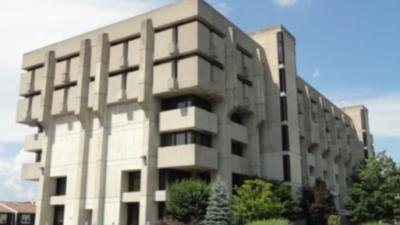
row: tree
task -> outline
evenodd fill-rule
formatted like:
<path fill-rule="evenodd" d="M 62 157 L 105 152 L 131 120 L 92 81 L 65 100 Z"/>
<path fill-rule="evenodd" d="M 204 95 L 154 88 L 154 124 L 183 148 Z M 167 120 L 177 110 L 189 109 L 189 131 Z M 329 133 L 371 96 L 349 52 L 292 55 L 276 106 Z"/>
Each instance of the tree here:
<path fill-rule="evenodd" d="M 205 225 L 230 225 L 232 220 L 231 211 L 231 207 L 230 196 L 227 192 L 225 184 L 218 180 L 213 186 L 211 194 L 208 203 L 207 211 L 205 217 L 205 219 L 202 224 Z"/>
<path fill-rule="evenodd" d="M 282 203 L 283 207 L 282 211 L 281 212 L 280 217 L 290 219 L 288 220 L 294 221 L 300 217 L 301 209 L 298 201 L 293 198 L 292 192 L 289 186 L 285 184 L 281 181 L 271 181 L 272 185 L 272 191 L 275 197 Z"/>
<path fill-rule="evenodd" d="M 187 223 L 195 221 L 202 221 L 206 212 L 207 204 L 210 193 L 210 188 L 205 182 L 197 180 L 183 180 L 173 184 L 168 190 L 168 196 L 166 204 L 166 209 L 168 214 L 173 218 L 182 222 Z"/>
<path fill-rule="evenodd" d="M 345 199 L 346 208 L 350 213 L 350 220 L 355 223 L 362 223 L 362 222 L 394 219 L 394 214 L 396 210 L 396 196 L 400 189 L 400 169 L 392 159 L 383 152 L 374 157 L 370 157 L 365 163 L 361 164 L 356 174 L 354 182 Z"/>
<path fill-rule="evenodd" d="M 233 195 L 232 202 L 232 208 L 235 218 L 242 222 L 246 223 L 251 221 L 260 220 L 264 220 L 279 217 L 282 213 L 284 209 L 284 206 L 274 194 L 272 190 L 273 185 L 269 182 L 264 180 L 258 179 L 254 179 L 245 181 L 243 185 L 239 187 L 235 191 L 237 192 Z"/>
<path fill-rule="evenodd" d="M 307 220 L 307 224 L 313 225 L 315 224 L 322 225 L 326 225 L 328 220 L 329 216 L 336 213 L 333 197 L 327 187 L 325 182 L 318 178 L 315 185 L 312 189 L 306 188 L 303 191 L 303 212 L 305 215 L 305 219 Z"/>

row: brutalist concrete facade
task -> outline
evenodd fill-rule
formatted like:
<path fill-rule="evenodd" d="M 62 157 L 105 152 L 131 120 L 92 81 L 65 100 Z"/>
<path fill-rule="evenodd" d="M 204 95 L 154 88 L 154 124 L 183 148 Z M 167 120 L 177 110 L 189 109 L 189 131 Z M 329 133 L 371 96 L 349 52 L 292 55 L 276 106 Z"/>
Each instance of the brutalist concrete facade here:
<path fill-rule="evenodd" d="M 23 166 L 22 179 L 38 181 L 36 224 L 98 224 L 153 224 L 156 219 L 164 214 L 165 191 L 170 183 L 183 178 L 194 177 L 210 182 L 220 178 L 230 187 L 240 184 L 246 177 L 255 176 L 286 181 L 291 186 L 294 194 L 298 195 L 302 187 L 312 185 L 317 177 L 325 180 L 336 197 L 338 208 L 342 206 L 341 200 L 351 182 L 349 176 L 361 161 L 373 153 L 372 136 L 369 131 L 367 108 L 361 106 L 339 109 L 297 75 L 296 64 L 295 39 L 282 25 L 247 35 L 202 0 L 185 0 L 181 2 L 24 54 L 17 118 L 18 122 L 39 128 L 37 133 L 26 137 L 25 150 L 36 154 L 36 162 Z"/>

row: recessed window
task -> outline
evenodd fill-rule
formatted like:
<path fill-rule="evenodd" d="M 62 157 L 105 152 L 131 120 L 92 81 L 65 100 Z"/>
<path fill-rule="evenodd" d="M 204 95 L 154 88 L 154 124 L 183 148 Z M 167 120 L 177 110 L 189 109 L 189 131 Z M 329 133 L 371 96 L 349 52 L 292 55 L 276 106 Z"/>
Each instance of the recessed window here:
<path fill-rule="evenodd" d="M 31 215 L 27 214 L 23 214 L 21 217 L 21 224 L 31 224 Z"/>
<path fill-rule="evenodd" d="M 283 32 L 278 32 L 277 35 L 278 54 L 278 63 L 280 64 L 284 64 L 285 62 L 284 44 L 284 36 Z"/>
<path fill-rule="evenodd" d="M 317 121 L 318 105 L 316 101 L 315 100 L 311 100 L 311 105 L 312 109 L 311 107 L 312 120 L 313 122 L 317 122 Z"/>
<path fill-rule="evenodd" d="M 139 203 L 129 203 L 127 206 L 127 225 L 139 225 Z"/>
<path fill-rule="evenodd" d="M 363 132 L 363 141 L 364 147 L 367 147 L 368 145 L 368 140 L 367 133 L 365 132 Z"/>
<path fill-rule="evenodd" d="M 35 162 L 41 162 L 42 154 L 42 153 L 43 152 L 39 151 L 35 153 Z"/>
<path fill-rule="evenodd" d="M 281 68 L 280 70 L 279 68 L 279 78 L 280 92 L 285 92 L 287 91 L 286 82 L 286 73 L 285 69 Z"/>
<path fill-rule="evenodd" d="M 161 107 L 162 111 L 172 110 L 177 109 L 182 109 L 193 106 L 201 108 L 207 111 L 212 111 L 211 103 L 204 99 L 197 96 L 192 95 L 189 95 L 185 96 L 181 96 L 162 100 Z"/>
<path fill-rule="evenodd" d="M 58 177 L 60 178 L 56 178 L 56 188 L 55 195 L 58 196 L 62 196 L 66 194 L 66 192 L 67 178 L 65 177 Z"/>
<path fill-rule="evenodd" d="M 309 166 L 309 172 L 310 176 L 315 176 L 315 167 L 313 166 Z"/>
<path fill-rule="evenodd" d="M 287 121 L 288 119 L 288 113 L 287 102 L 287 98 L 286 96 L 282 96 L 281 98 L 280 96 L 280 100 L 281 114 L 281 121 Z"/>
<path fill-rule="evenodd" d="M 242 125 L 243 124 L 243 120 L 242 115 L 236 112 L 230 115 L 232 116 L 230 117 L 231 121 L 232 121 L 234 122 Z"/>
<path fill-rule="evenodd" d="M 283 159 L 284 179 L 285 182 L 290 182 L 291 180 L 291 170 L 290 157 L 289 155 L 285 155 L 284 154 Z"/>
<path fill-rule="evenodd" d="M 7 214 L 0 214 L 0 224 L 7 224 Z"/>
<path fill-rule="evenodd" d="M 161 169 L 163 170 L 159 170 L 159 190 L 166 190 L 168 186 L 178 181 L 186 179 L 188 179 L 193 175 L 189 172 L 180 170 L 168 169 Z"/>
<path fill-rule="evenodd" d="M 138 192 L 140 191 L 141 183 L 141 172 L 139 171 L 132 171 L 128 172 L 128 192 Z"/>
<path fill-rule="evenodd" d="M 55 205 L 54 210 L 53 225 L 63 225 L 64 223 L 64 206 L 56 206 Z"/>
<path fill-rule="evenodd" d="M 242 142 L 232 141 L 231 144 L 231 153 L 234 155 L 243 156 L 244 148 L 245 148 L 245 144 L 241 143 Z"/>
<path fill-rule="evenodd" d="M 283 151 L 288 151 L 290 150 L 289 137 L 289 130 L 287 125 L 282 125 L 282 143 Z"/>
<path fill-rule="evenodd" d="M 172 133 L 164 134 L 161 135 L 161 146 L 163 147 L 180 145 L 191 144 L 197 144 L 202 145 L 208 147 L 212 147 L 212 136 L 209 134 L 202 133 L 195 131 L 183 131 L 181 132 L 176 132 Z"/>

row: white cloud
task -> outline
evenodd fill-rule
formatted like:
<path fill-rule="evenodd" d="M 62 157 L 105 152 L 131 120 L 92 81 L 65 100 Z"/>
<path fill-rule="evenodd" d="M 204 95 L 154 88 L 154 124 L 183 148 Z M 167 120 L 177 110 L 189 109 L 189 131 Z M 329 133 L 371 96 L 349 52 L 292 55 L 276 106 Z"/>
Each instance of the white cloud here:
<path fill-rule="evenodd" d="M 395 138 L 400 138 L 400 104 L 398 104 L 400 101 L 400 92 L 389 92 L 383 93 L 364 88 L 358 88 L 351 90 L 338 90 L 337 93 L 332 95 L 335 102 L 337 102 L 343 106 L 349 105 L 362 104 L 366 106 L 369 110 L 370 124 L 371 130 L 376 137 Z"/>
<path fill-rule="evenodd" d="M 274 0 L 274 3 L 282 7 L 286 7 L 294 5 L 299 2 L 297 1 L 299 0 Z"/>
<path fill-rule="evenodd" d="M 23 150 L 20 150 L 17 155 L 9 157 L 5 157 L 0 153 L 0 179 L 1 181 L 0 186 L 1 200 L 8 200 L 12 201 L 14 200 L 29 201 L 34 200 L 35 193 L 36 187 L 35 183 L 27 182 L 21 180 L 21 175 L 22 165 L 25 163 L 29 163 L 34 161 L 34 155 Z M 0 146 L 1 150 L 5 147 Z"/>
<path fill-rule="evenodd" d="M 315 79 L 319 78 L 320 76 L 320 69 L 318 68 L 316 68 L 313 72 L 311 76 Z"/>

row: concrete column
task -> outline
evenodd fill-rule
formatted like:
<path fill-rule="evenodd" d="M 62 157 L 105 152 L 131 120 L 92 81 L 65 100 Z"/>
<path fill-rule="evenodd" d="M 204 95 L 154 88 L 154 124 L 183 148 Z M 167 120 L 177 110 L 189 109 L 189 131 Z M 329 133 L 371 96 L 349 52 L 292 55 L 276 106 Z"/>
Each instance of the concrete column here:
<path fill-rule="evenodd" d="M 154 41 L 154 31 L 151 19 L 142 21 L 141 40 L 139 82 L 139 92 L 138 101 L 145 113 L 146 118 L 144 122 L 143 127 L 142 158 L 143 162 L 141 170 L 141 197 L 139 209 L 139 225 L 146 225 L 147 223 L 154 224 L 157 218 L 157 204 L 154 200 L 155 191 L 157 190 L 158 179 L 157 158 L 158 139 L 159 139 L 157 120 L 159 109 L 157 101 L 153 98 L 152 93 L 153 69 Z"/>
<path fill-rule="evenodd" d="M 94 203 L 92 223 L 98 225 L 103 225 L 104 217 L 104 204 L 106 180 L 107 145 L 108 143 L 107 116 L 107 107 L 106 103 L 108 78 L 109 56 L 109 51 L 110 49 L 108 36 L 107 34 L 103 34 L 98 37 L 96 57 L 95 91 L 94 96 L 94 101 L 93 112 L 97 115 L 99 124 L 100 125 L 98 135 L 98 144 L 96 156 L 95 188 L 95 199 Z"/>
<path fill-rule="evenodd" d="M 51 153 L 52 146 L 53 126 L 48 125 L 52 123 L 52 119 L 50 115 L 53 90 L 54 78 L 55 65 L 56 61 L 54 52 L 50 52 L 46 54 L 45 63 L 45 87 L 42 94 L 43 106 L 43 111 L 40 119 L 42 123 L 44 130 L 43 142 L 42 151 L 42 175 L 39 180 L 38 185 L 38 190 L 36 204 L 36 211 L 35 224 L 38 225 L 52 224 L 53 220 L 53 208 L 50 204 L 50 198 L 54 191 L 54 181 L 50 177 Z"/>
<path fill-rule="evenodd" d="M 80 57 L 80 79 L 77 84 L 78 94 L 76 108 L 75 112 L 80 120 L 82 129 L 80 133 L 80 140 L 78 154 L 78 159 L 76 171 L 74 175 L 75 183 L 75 188 L 73 192 L 73 211 L 72 224 L 77 225 L 81 225 L 87 222 L 89 223 L 85 210 L 85 204 L 87 177 L 89 142 L 89 131 L 91 126 L 91 122 L 89 116 L 89 111 L 87 107 L 87 102 L 90 78 L 90 67 L 91 47 L 90 40 L 85 40 L 81 42 Z"/>

